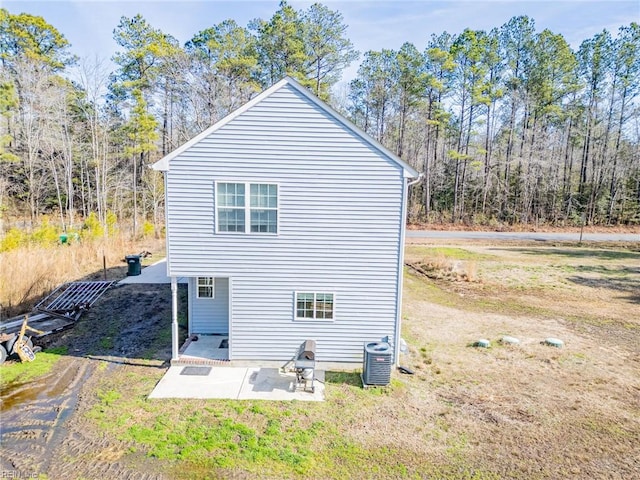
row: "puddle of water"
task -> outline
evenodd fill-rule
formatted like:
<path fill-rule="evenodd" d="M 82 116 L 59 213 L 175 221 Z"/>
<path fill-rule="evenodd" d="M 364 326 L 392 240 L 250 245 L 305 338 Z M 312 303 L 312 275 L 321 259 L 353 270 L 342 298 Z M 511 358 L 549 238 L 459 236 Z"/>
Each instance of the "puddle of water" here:
<path fill-rule="evenodd" d="M 49 397 L 56 397 L 64 393 L 77 375 L 80 368 L 80 365 L 73 365 L 72 367 L 68 368 L 58 380 L 45 394 Z"/>
<path fill-rule="evenodd" d="M 3 389 L 0 406 L 1 411 L 5 414 L 25 403 L 40 400 L 50 399 L 55 400 L 67 390 L 77 374 L 78 370 L 76 365 L 65 370 L 62 375 L 56 378 L 56 374 L 49 374 L 40 378 L 27 382 L 16 382 L 9 384 Z M 41 405 L 47 407 L 45 400 Z"/>
<path fill-rule="evenodd" d="M 46 376 L 33 382 L 16 382 L 9 384 L 3 389 L 0 406 L 3 413 L 5 413 L 19 405 L 36 400 L 43 392 L 46 387 L 46 383 L 50 376 Z"/>

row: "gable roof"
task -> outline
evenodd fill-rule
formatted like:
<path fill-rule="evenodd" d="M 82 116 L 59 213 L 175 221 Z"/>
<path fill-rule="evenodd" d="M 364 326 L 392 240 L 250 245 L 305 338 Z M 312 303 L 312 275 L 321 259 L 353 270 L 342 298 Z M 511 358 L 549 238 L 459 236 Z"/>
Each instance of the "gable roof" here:
<path fill-rule="evenodd" d="M 418 172 L 400 158 L 354 124 L 329 106 L 291 77 L 286 77 L 281 80 L 251 100 L 193 138 L 152 165 L 152 169 L 160 171 L 169 171 L 170 161 L 228 123 L 284 86 L 289 85 L 318 107 L 372 147 L 398 165 L 403 169 L 405 177 L 410 178 L 418 177 Z"/>

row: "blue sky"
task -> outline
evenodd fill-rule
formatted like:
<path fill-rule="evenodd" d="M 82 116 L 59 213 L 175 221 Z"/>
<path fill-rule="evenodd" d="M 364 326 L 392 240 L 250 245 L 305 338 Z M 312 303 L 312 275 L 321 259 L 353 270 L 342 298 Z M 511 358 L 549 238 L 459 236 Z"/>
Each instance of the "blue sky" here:
<path fill-rule="evenodd" d="M 466 28 L 487 30 L 500 26 L 516 15 L 527 15 L 535 19 L 537 32 L 547 28 L 564 36 L 575 50 L 583 40 L 607 28 L 615 35 L 619 27 L 633 21 L 640 22 L 640 1 L 565 0 L 511 1 L 484 0 L 476 1 L 412 1 L 371 0 L 333 1 L 327 0 L 319 2 L 342 13 L 348 27 L 348 36 L 360 52 L 385 48 L 398 49 L 406 40 L 422 51 L 432 33 L 460 33 Z M 118 49 L 111 35 L 121 16 L 131 17 L 140 12 L 152 26 L 174 36 L 183 44 L 199 31 L 229 18 L 244 26 L 253 18 L 269 19 L 278 7 L 279 0 L 193 1 L 146 0 L 140 1 L 72 0 L 61 1 L 0 0 L 0 5 L 13 13 L 24 12 L 41 16 L 65 35 L 72 45 L 71 51 L 81 57 L 97 57 L 109 59 Z M 289 0 L 296 9 L 304 9 L 314 2 Z M 354 76 L 358 65 L 356 61 L 345 73 L 346 80 Z"/>

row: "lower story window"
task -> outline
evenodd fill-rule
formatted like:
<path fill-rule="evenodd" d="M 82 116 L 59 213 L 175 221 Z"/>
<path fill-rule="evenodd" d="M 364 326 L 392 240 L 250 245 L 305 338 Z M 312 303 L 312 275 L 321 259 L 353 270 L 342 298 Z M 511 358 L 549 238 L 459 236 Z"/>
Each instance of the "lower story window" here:
<path fill-rule="evenodd" d="M 197 277 L 197 298 L 207 298 L 214 299 L 214 277 Z"/>
<path fill-rule="evenodd" d="M 305 320 L 333 320 L 334 316 L 334 294 L 330 293 L 304 292 L 296 292 L 296 310 L 295 315 L 296 319 Z"/>

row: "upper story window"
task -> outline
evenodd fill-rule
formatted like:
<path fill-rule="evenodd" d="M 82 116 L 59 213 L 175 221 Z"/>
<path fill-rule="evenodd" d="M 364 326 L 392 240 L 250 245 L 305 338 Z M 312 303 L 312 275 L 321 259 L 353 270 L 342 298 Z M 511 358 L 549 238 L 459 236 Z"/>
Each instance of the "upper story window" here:
<path fill-rule="evenodd" d="M 278 213 L 278 188 L 277 184 L 257 183 L 243 183 L 217 182 L 216 187 L 216 224 L 218 232 L 261 233 L 277 233 Z"/>
<path fill-rule="evenodd" d="M 241 183 L 217 183 L 217 197 L 216 199 L 217 211 L 218 231 L 225 232 L 244 232 L 246 222 L 245 207 L 245 184 Z"/>

